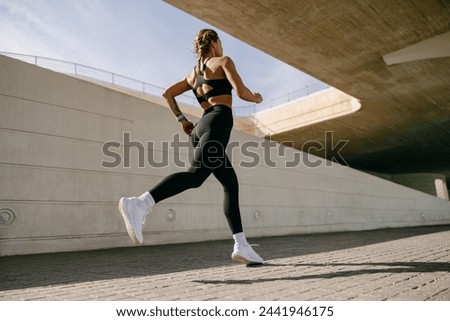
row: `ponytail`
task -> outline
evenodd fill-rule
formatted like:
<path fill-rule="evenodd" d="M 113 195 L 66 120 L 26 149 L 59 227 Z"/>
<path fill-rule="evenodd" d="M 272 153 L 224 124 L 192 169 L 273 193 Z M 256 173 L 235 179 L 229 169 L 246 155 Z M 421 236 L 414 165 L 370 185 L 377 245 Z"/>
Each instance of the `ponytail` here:
<path fill-rule="evenodd" d="M 208 54 L 211 48 L 212 42 L 217 42 L 219 38 L 215 30 L 209 29 L 201 29 L 197 35 L 194 40 L 194 46 L 195 54 L 196 54 L 198 58 L 197 64 L 199 71 L 200 69 L 200 65 L 205 55 Z"/>

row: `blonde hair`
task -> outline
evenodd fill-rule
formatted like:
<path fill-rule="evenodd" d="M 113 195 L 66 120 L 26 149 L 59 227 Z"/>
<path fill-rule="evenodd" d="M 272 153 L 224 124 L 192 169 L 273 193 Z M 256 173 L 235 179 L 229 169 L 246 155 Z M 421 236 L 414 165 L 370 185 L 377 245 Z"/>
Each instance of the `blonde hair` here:
<path fill-rule="evenodd" d="M 201 29 L 197 35 L 194 40 L 194 51 L 198 58 L 198 65 L 200 68 L 200 63 L 205 55 L 209 52 L 211 48 L 212 42 L 217 42 L 219 38 L 217 32 L 211 29 Z"/>

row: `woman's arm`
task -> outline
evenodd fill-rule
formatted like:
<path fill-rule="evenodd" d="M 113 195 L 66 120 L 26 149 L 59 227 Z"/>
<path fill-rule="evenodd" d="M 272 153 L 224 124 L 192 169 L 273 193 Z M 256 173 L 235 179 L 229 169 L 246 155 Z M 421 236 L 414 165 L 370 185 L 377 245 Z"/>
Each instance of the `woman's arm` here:
<path fill-rule="evenodd" d="M 180 81 L 167 88 L 162 95 L 165 99 L 169 107 L 173 113 L 176 117 L 183 115 L 175 99 L 175 97 L 182 94 L 190 89 L 191 89 L 186 79 L 184 79 Z"/>
<path fill-rule="evenodd" d="M 190 135 L 193 129 L 193 124 L 187 120 L 181 111 L 175 98 L 177 96 L 182 94 L 187 91 L 191 89 L 188 83 L 186 78 L 185 78 L 166 89 L 162 95 L 165 99 L 169 107 L 173 113 L 177 118 L 177 119 L 181 124 L 186 134 Z"/>
<path fill-rule="evenodd" d="M 223 69 L 227 78 L 230 82 L 237 95 L 242 99 L 251 102 L 259 103 L 263 100 L 261 95 L 259 93 L 255 93 L 251 91 L 246 87 L 237 71 L 234 63 L 230 57 L 225 56 L 224 59 Z"/>

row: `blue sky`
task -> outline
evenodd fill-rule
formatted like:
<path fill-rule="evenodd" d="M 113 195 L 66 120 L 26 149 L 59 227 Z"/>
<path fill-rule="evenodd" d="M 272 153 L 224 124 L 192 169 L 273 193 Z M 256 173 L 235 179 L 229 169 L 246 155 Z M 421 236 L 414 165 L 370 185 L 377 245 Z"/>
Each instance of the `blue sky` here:
<path fill-rule="evenodd" d="M 196 58 L 193 52 L 193 40 L 198 31 L 203 28 L 213 28 L 217 30 L 222 40 L 225 54 L 232 57 L 245 83 L 251 90 L 261 92 L 266 101 L 290 93 L 319 81 L 283 63 L 227 34 L 183 12 L 160 0 L 0 0 L 0 51 L 40 56 L 73 62 L 109 71 L 159 86 L 166 87 L 184 77 L 195 66 Z M 247 103 L 235 98 L 235 106 L 246 105 Z"/>

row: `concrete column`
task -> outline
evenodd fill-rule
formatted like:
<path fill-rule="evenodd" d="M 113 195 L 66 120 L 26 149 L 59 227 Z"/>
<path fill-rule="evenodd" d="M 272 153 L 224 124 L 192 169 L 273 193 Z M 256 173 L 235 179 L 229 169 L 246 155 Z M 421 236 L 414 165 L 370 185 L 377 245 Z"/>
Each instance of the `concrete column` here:
<path fill-rule="evenodd" d="M 445 175 L 434 173 L 414 173 L 412 174 L 405 174 L 391 175 L 390 180 L 396 183 L 418 190 L 437 197 L 444 199 L 449 200 L 448 190 L 447 188 Z"/>

